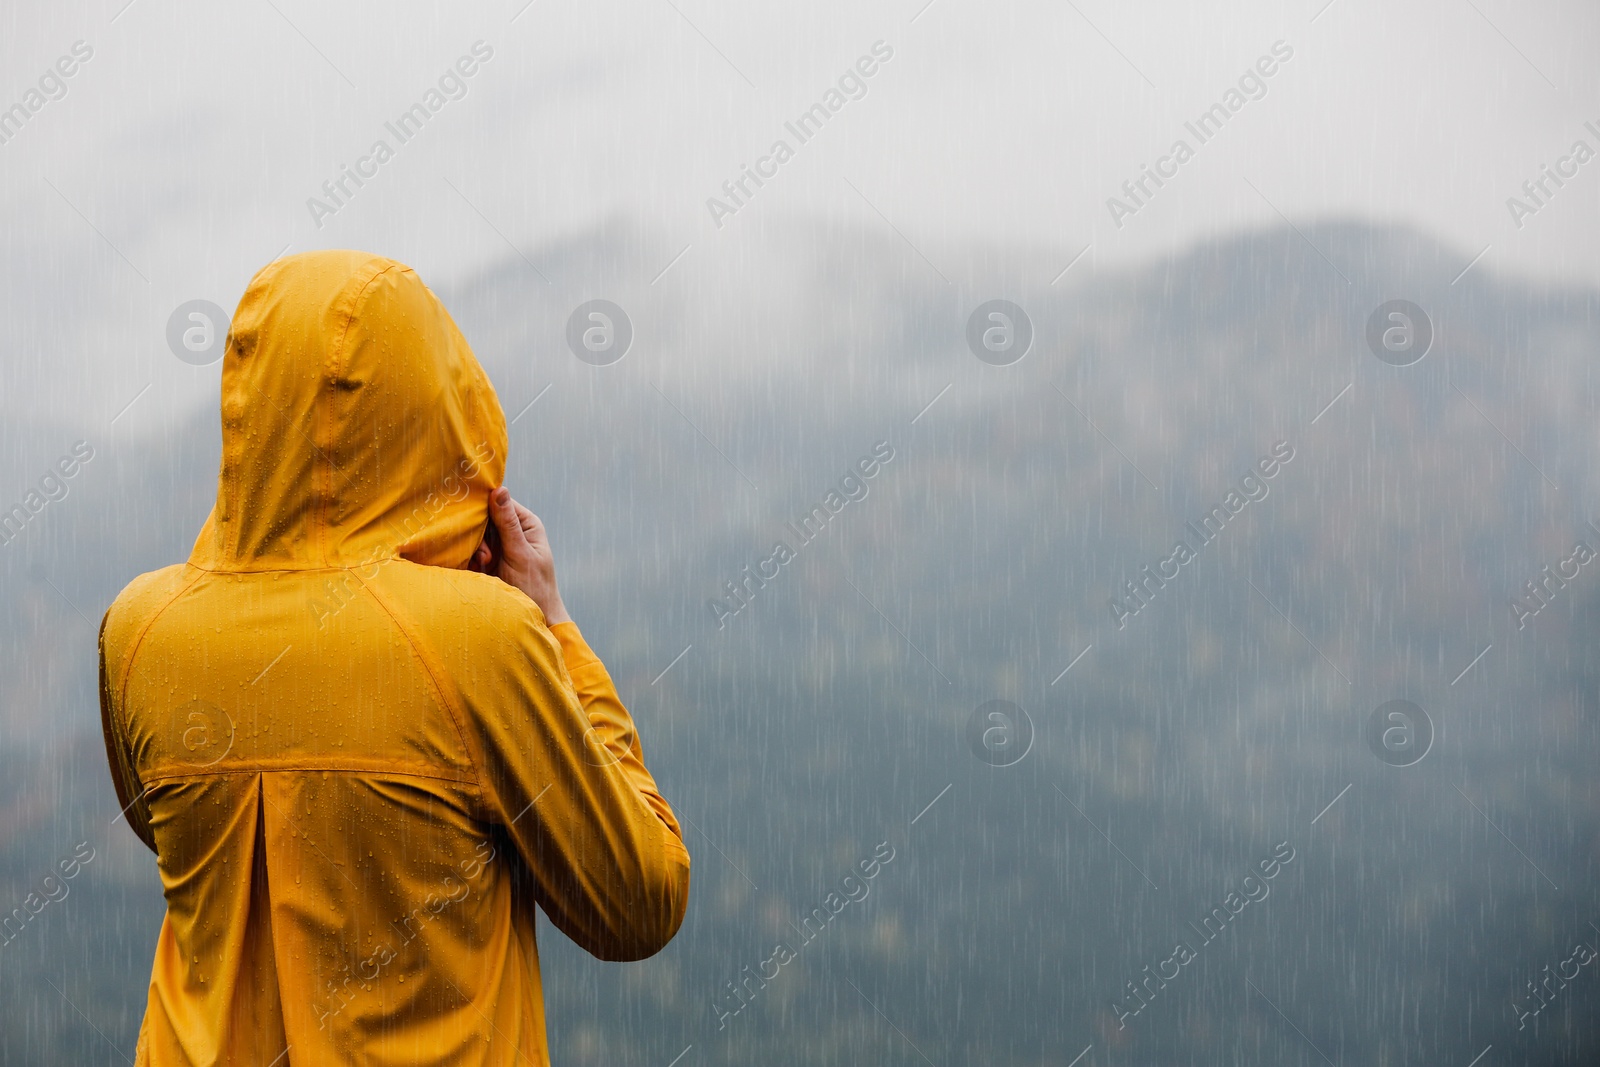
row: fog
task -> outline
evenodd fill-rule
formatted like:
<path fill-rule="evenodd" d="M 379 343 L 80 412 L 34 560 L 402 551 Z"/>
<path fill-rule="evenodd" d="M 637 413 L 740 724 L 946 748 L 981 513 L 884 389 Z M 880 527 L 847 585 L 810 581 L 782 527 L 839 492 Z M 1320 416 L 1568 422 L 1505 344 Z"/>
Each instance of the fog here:
<path fill-rule="evenodd" d="M 512 430 L 507 482 L 548 524 L 569 608 L 612 674 L 695 861 L 689 917 L 673 944 L 647 963 L 599 964 L 540 924 L 551 1053 L 556 1063 L 1428 1064 L 1590 1064 L 1600 1059 L 1600 844 L 1596 424 L 1600 346 L 1600 10 L 1579 3 L 975 4 L 720 6 L 697 2 L 325 7 L 287 0 L 231 6 L 119 1 L 6 10 L 0 17 L 0 272 L 0 510 L 22 508 L 0 543 L 0 916 L 23 910 L 0 944 L 0 1063 L 132 1062 L 163 905 L 155 860 L 119 821 L 100 736 L 95 641 L 101 614 L 133 576 L 184 559 L 217 491 L 219 340 L 251 275 L 287 252 L 356 247 L 409 263 L 443 299 L 493 380 Z M 802 923 L 831 897 L 843 900 L 818 934 Z M 873 856 L 878 873 L 851 891 L 841 881 Z M 613 333 L 583 345 L 596 306 Z"/>

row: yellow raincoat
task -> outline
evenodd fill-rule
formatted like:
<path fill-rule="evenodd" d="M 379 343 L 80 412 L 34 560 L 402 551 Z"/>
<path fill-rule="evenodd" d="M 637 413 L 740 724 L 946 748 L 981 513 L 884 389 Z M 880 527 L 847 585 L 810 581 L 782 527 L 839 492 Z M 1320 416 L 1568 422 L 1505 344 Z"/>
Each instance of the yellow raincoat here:
<path fill-rule="evenodd" d="M 485 530 L 488 493 L 502 481 L 508 444 L 504 419 L 493 389 L 447 311 L 407 266 L 342 250 L 276 260 L 251 281 L 232 322 L 221 379 L 222 455 L 217 501 L 187 562 L 135 578 L 108 610 L 101 628 L 101 707 L 108 759 L 129 826 L 156 854 L 168 910 L 157 941 L 138 1065 L 507 1064 L 548 1063 L 533 908 L 600 959 L 635 960 L 658 952 L 681 926 L 690 865 L 678 825 L 642 761 L 632 722 L 603 667 L 572 622 L 549 627 L 534 601 L 497 578 L 462 570 Z"/>

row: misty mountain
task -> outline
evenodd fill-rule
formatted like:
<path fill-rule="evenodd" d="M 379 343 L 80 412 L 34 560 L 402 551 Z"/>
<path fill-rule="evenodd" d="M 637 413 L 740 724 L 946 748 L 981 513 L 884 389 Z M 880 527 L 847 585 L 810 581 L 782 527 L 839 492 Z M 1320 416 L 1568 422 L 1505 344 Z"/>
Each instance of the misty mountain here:
<path fill-rule="evenodd" d="M 490 374 L 512 427 L 508 483 L 549 525 L 566 600 L 638 720 L 647 760 L 684 821 L 695 868 L 688 921 L 667 951 L 640 965 L 595 964 L 542 924 L 553 1059 L 572 1063 L 719 1063 L 1072 1063 L 1222 1063 L 1466 1063 L 1491 1043 L 1500 1062 L 1592 1064 L 1600 982 L 1588 966 L 1556 995 L 1529 990 L 1600 923 L 1600 796 L 1592 769 L 1600 749 L 1600 565 L 1578 564 L 1577 543 L 1599 552 L 1600 482 L 1593 470 L 1600 292 L 1525 284 L 1415 231 L 1345 222 L 1275 228 L 1211 241 L 1130 272 L 1098 273 L 1077 248 L 911 247 L 891 231 L 739 218 L 722 247 L 690 247 L 716 266 L 689 319 L 671 239 L 623 220 L 508 258 L 495 270 L 437 288 Z M 144 439 L 110 426 L 11 425 L 0 431 L 0 451 L 33 460 L 0 486 L 9 508 L 79 439 L 96 455 L 0 554 L 0 913 L 20 904 L 81 841 L 95 856 L 0 952 L 8 990 L 0 1063 L 107 1062 L 133 1049 L 162 901 L 153 861 L 118 822 L 98 736 L 95 629 L 107 603 L 133 575 L 184 558 L 213 498 L 220 440 L 210 409 Z M 1009 367 L 980 362 L 965 340 L 973 308 L 995 297 L 1016 302 L 1032 320 L 1032 349 Z M 635 337 L 619 363 L 592 367 L 566 350 L 567 317 L 595 297 L 624 307 Z M 1409 700 L 1432 722 L 1432 749 L 1414 766 L 1386 765 L 1368 743 L 1375 709 Z M 1420 362 L 1394 367 L 1369 347 L 1369 318 L 1392 299 L 1423 308 L 1434 339 Z M 974 711 L 993 699 L 1015 703 L 1032 723 L 1025 755 L 1009 767 L 985 763 L 969 742 Z M 1235 912 L 1224 901 L 1276 854 L 1270 891 Z M 1167 979 L 1179 939 L 1194 956 Z M 780 942 L 795 958 L 762 975 Z"/>

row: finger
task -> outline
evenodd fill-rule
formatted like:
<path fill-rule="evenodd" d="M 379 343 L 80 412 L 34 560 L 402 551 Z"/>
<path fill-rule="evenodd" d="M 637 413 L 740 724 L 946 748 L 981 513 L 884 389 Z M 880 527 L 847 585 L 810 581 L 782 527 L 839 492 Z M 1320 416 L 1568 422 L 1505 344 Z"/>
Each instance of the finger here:
<path fill-rule="evenodd" d="M 521 529 L 530 541 L 542 536 L 544 532 L 544 527 L 542 522 L 536 514 L 521 504 L 515 504 Z"/>
<path fill-rule="evenodd" d="M 499 534 L 504 545 L 507 533 L 514 529 L 513 523 L 508 521 L 508 506 L 491 497 L 489 509 L 491 521 Z"/>
<path fill-rule="evenodd" d="M 537 516 L 530 514 L 530 522 L 524 525 L 524 533 L 530 546 L 536 553 L 547 555 L 551 552 L 547 531 L 542 522 Z"/>
<path fill-rule="evenodd" d="M 518 506 L 505 488 L 501 487 L 491 494 L 490 509 L 493 520 L 500 535 L 502 550 L 508 558 L 520 558 L 527 542 L 517 510 Z"/>

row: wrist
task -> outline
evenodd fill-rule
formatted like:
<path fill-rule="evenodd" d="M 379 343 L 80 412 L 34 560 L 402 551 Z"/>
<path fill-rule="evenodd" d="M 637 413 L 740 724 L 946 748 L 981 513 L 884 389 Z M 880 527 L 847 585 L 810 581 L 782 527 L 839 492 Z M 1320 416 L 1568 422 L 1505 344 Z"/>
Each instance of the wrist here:
<path fill-rule="evenodd" d="M 558 595 L 547 604 L 540 604 L 541 610 L 544 614 L 547 626 L 553 626 L 573 621 Z"/>

